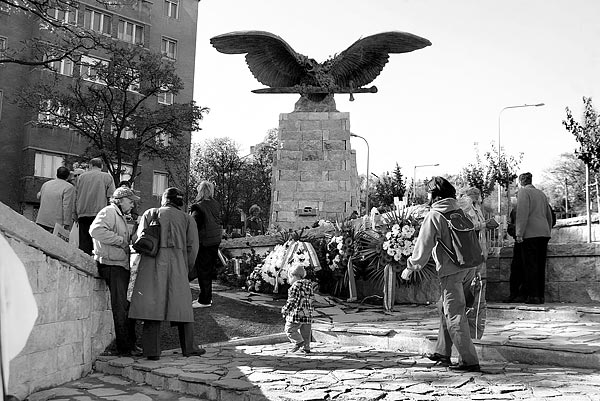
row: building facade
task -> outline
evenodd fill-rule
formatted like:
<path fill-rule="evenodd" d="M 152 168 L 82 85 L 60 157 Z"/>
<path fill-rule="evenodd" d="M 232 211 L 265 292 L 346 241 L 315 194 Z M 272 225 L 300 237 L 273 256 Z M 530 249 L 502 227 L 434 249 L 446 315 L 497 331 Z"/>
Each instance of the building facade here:
<path fill-rule="evenodd" d="M 53 71 L 37 66 L 28 66 L 10 63 L 0 64 L 0 172 L 0 201 L 31 219 L 35 219 L 39 202 L 36 195 L 44 182 L 55 177 L 57 168 L 62 165 L 72 168 L 69 161 L 82 155 L 88 144 L 86 139 L 73 129 L 44 127 L 36 124 L 42 116 L 17 106 L 14 101 L 16 93 L 25 85 L 30 85 L 45 74 L 58 74 L 75 77 L 82 73 L 83 65 L 66 59 L 52 64 Z M 167 58 L 175 61 L 176 74 L 183 80 L 184 88 L 176 95 L 168 94 L 156 97 L 156 105 L 178 103 L 187 103 L 193 100 L 194 73 L 198 0 L 164 0 L 124 2 L 99 2 L 92 0 L 83 0 L 69 13 L 57 13 L 55 17 L 108 36 L 113 40 L 128 43 L 132 46 L 140 46 L 155 52 L 159 51 Z M 135 179 L 134 189 L 141 195 L 139 211 L 158 206 L 162 192 L 170 185 L 170 178 L 161 160 L 140 160 L 141 172 Z M 0 6 L 0 50 L 43 35 L 43 25 L 34 17 L 16 13 Z M 80 55 L 82 60 L 87 57 L 100 58 L 94 51 Z M 185 138 L 189 146 L 191 136 L 188 132 Z M 129 179 L 125 172 L 122 178 Z"/>

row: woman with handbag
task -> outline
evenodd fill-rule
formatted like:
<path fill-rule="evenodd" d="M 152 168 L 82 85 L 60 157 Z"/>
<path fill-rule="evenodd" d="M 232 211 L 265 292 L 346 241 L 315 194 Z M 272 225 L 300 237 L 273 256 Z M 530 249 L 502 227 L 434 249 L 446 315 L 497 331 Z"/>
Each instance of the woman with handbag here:
<path fill-rule="evenodd" d="M 184 357 L 205 354 L 205 349 L 199 349 L 194 345 L 193 334 L 193 325 L 194 319 L 188 277 L 189 271 L 193 268 L 198 248 L 198 236 L 195 222 L 190 216 L 181 210 L 183 203 L 183 194 L 176 188 L 168 188 L 163 194 L 160 208 L 147 210 L 141 217 L 137 233 L 139 239 L 144 237 L 144 230 L 152 224 L 159 227 L 158 250 L 154 257 L 142 252 L 132 296 L 129 318 L 143 320 L 143 328 L 142 343 L 144 356 L 150 360 L 160 360 L 160 322 L 167 321 L 178 328 L 181 347 Z"/>
<path fill-rule="evenodd" d="M 190 281 L 197 277 L 200 290 L 198 300 L 194 300 L 192 304 L 193 308 L 199 308 L 210 307 L 212 304 L 212 277 L 214 273 L 218 255 L 219 246 L 222 238 L 221 205 L 213 198 L 214 194 L 214 185 L 207 181 L 202 181 L 198 187 L 198 191 L 197 202 L 191 206 L 191 215 L 194 219 L 197 226 L 199 237 L 199 250 L 196 259 L 193 274 L 189 276 Z"/>

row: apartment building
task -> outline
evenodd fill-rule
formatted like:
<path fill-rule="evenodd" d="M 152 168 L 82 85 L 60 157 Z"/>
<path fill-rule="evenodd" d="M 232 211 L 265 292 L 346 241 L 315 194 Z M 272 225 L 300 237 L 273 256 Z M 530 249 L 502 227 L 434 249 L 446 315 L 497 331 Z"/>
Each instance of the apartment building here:
<path fill-rule="evenodd" d="M 85 66 L 68 60 L 54 63 L 52 72 L 40 67 L 19 65 L 10 63 L 0 65 L 0 188 L 0 201 L 31 219 L 35 219 L 39 202 L 36 195 L 44 182 L 55 177 L 56 169 L 63 164 L 69 165 L 70 156 L 80 156 L 88 144 L 86 140 L 75 131 L 67 128 L 50 128 L 35 124 L 42 116 L 20 108 L 13 103 L 14 95 L 19 88 L 36 80 L 43 74 L 59 74 L 67 76 L 77 76 Z M 94 0 L 83 0 L 69 12 L 56 12 L 55 18 L 98 32 L 114 40 L 162 52 L 163 56 L 175 61 L 177 75 L 183 80 L 185 87 L 175 96 L 167 93 L 156 98 L 156 104 L 186 103 L 192 100 L 194 77 L 198 0 L 153 0 L 98 2 Z M 159 205 L 159 196 L 170 184 L 166 168 L 160 160 L 141 160 L 141 173 L 135 180 L 135 190 L 140 192 L 141 198 L 140 211 Z M 40 30 L 44 28 L 35 17 L 12 13 L 0 7 L 0 50 L 28 39 L 40 36 Z M 81 59 L 102 57 L 91 51 L 81 55 Z M 186 139 L 189 145 L 191 135 L 187 132 Z M 129 178 L 125 172 L 122 179 Z"/>

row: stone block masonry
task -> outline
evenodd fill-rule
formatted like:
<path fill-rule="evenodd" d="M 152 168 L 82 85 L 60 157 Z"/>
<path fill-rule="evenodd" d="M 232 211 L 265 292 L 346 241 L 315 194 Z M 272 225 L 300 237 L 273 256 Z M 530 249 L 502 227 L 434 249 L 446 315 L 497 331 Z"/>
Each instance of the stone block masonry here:
<path fill-rule="evenodd" d="M 77 379 L 91 372 L 94 360 L 114 338 L 114 332 L 108 292 L 105 282 L 97 277 L 96 265 L 92 258 L 18 214 L 0 202 L 0 231 L 24 265 L 38 306 L 38 318 L 23 351 L 10 362 L 10 372 L 9 393 L 24 399 L 33 392 Z"/>
<path fill-rule="evenodd" d="M 308 226 L 321 219 L 341 220 L 359 208 L 358 177 L 356 166 L 356 154 L 350 147 L 350 132 L 349 113 L 337 112 L 294 112 L 280 114 L 279 129 L 279 140 L 282 148 L 277 151 L 273 166 L 273 187 L 271 213 L 271 222 L 278 229 L 295 229 Z"/>

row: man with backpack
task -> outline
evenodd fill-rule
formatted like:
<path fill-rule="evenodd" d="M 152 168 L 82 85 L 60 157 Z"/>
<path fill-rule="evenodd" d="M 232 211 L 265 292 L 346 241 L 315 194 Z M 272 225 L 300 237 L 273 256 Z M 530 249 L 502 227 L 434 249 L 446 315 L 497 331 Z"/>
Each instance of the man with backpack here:
<path fill-rule="evenodd" d="M 428 197 L 431 209 L 422 222 L 412 256 L 408 260 L 406 269 L 402 273 L 402 279 L 409 279 L 413 271 L 422 269 L 427 263 L 432 255 L 435 261 L 441 289 L 440 310 L 440 323 L 438 337 L 434 353 L 426 356 L 443 366 L 449 366 L 451 370 L 475 372 L 480 370 L 479 360 L 470 335 L 469 325 L 466 314 L 466 294 L 470 294 L 470 287 L 475 275 L 475 269 L 483 260 L 482 252 L 471 222 L 460 208 L 456 199 L 456 190 L 444 177 L 434 177 L 427 183 Z M 459 354 L 459 363 L 453 366 L 450 359 L 453 343 Z M 462 240 L 463 248 L 458 245 L 457 239 Z M 456 220 L 457 224 L 451 224 Z"/>

